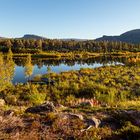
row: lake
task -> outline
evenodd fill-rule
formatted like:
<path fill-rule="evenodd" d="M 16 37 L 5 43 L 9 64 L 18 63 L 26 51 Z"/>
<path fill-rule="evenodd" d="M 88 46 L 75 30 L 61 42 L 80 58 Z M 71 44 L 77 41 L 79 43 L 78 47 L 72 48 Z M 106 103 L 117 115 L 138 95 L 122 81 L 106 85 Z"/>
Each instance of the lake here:
<path fill-rule="evenodd" d="M 72 70 L 79 70 L 82 68 L 96 68 L 108 65 L 122 65 L 124 64 L 122 60 L 118 59 L 112 59 L 106 58 L 108 59 L 101 57 L 103 58 L 92 58 L 84 60 L 68 60 L 64 59 L 60 60 L 48 59 L 33 59 L 32 61 L 32 65 L 33 66 L 29 67 L 30 71 L 30 78 L 34 77 L 36 75 L 42 75 L 47 73 L 48 66 L 50 68 L 52 72 L 58 73 L 67 71 Z M 26 58 L 19 58 L 14 60 L 15 64 L 14 69 L 14 73 L 12 81 L 13 84 L 20 83 L 25 83 L 29 80 L 28 79 L 26 72 L 28 70 L 26 64 Z"/>

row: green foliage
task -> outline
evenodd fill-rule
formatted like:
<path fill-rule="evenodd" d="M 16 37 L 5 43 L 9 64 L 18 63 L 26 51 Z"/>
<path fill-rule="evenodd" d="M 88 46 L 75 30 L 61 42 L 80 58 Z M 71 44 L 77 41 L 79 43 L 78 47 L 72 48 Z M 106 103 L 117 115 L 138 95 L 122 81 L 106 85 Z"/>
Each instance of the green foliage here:
<path fill-rule="evenodd" d="M 6 102 L 11 105 L 16 105 L 17 101 L 17 99 L 15 95 L 8 95 L 5 99 Z"/>
<path fill-rule="evenodd" d="M 30 85 L 30 87 L 27 83 L 27 85 L 18 84 L 20 85 L 12 86 L 8 87 L 0 93 L 0 97 L 4 99 L 8 103 L 6 104 L 13 105 L 18 105 L 23 106 L 23 105 L 27 106 L 31 105 L 35 105 L 43 103 L 45 101 L 46 97 L 49 97 L 47 93 L 49 92 L 47 91 L 46 87 L 42 87 L 42 88 L 37 85 Z"/>
<path fill-rule="evenodd" d="M 74 95 L 70 95 L 66 97 L 66 103 L 71 106 L 73 105 L 73 104 L 76 100 L 75 96 Z"/>
<path fill-rule="evenodd" d="M 8 89 L 4 90 L 5 94 L 3 95 L 5 99 L 9 100 L 15 95 L 17 100 L 16 103 L 20 103 L 20 101 L 25 101 L 30 103 L 31 104 L 37 104 L 41 103 L 46 99 L 44 98 L 51 100 L 56 101 L 59 103 L 65 103 L 71 105 L 75 102 L 76 98 L 95 98 L 102 104 L 116 105 L 116 103 L 123 102 L 131 100 L 135 100 L 140 95 L 139 92 L 140 82 L 139 84 L 140 77 L 139 72 L 140 74 L 140 68 L 135 66 L 130 67 L 126 66 L 105 66 L 107 67 L 103 67 L 94 69 L 82 69 L 79 71 L 75 71 L 63 72 L 59 74 L 50 73 L 49 70 L 47 75 L 44 75 L 44 77 L 48 77 L 49 75 L 49 79 L 53 79 L 55 81 L 55 85 L 54 86 L 50 85 L 46 86 L 37 85 L 33 85 L 30 83 L 26 85 L 21 85 L 13 86 Z M 6 88 L 5 83 L 1 86 Z M 36 78 L 35 79 L 41 78 L 40 76 Z M 9 105 L 10 103 L 12 101 L 9 101 Z M 6 94 L 7 91 L 7 96 Z"/>
<path fill-rule="evenodd" d="M 37 40 L 31 39 L 0 39 L 0 46 L 2 46 L 0 49 L 0 51 L 5 52 L 7 52 L 10 47 L 14 53 L 27 53 L 38 54 L 43 52 L 41 51 L 47 51 L 66 52 L 74 52 L 76 51 L 81 52 L 85 52 L 81 55 L 77 53 L 76 56 L 77 57 L 79 58 L 84 56 L 85 57 L 89 55 L 88 53 L 91 52 L 102 53 L 106 54 L 107 53 L 113 53 L 115 56 L 116 52 L 118 54 L 121 52 L 127 52 L 125 51 L 134 52 L 139 52 L 140 50 L 140 45 L 129 44 L 121 42 L 117 42 L 99 41 L 100 42 L 90 40 L 86 41 L 76 41 L 72 40 L 68 41 L 56 40 L 57 39 L 52 40 L 48 39 Z M 42 57 L 44 57 L 43 54 Z"/>
<path fill-rule="evenodd" d="M 27 100 L 30 104 L 37 105 L 43 103 L 45 101 L 46 95 L 45 93 L 40 93 L 37 87 L 38 86 L 31 85 L 29 88 L 30 92 L 27 93 L 23 95 L 23 98 L 26 102 Z"/>
<path fill-rule="evenodd" d="M 7 86 L 11 84 L 11 81 L 13 77 L 14 73 L 14 66 L 15 64 L 12 57 L 12 53 L 10 50 L 9 52 L 6 58 L 5 58 L 3 54 L 0 53 L 0 91 L 1 91 L 7 87 Z"/>
<path fill-rule="evenodd" d="M 32 94 L 26 95 L 26 98 L 31 104 L 36 105 L 43 103 L 45 101 L 46 95 L 44 94 L 34 93 L 30 93 Z"/>
<path fill-rule="evenodd" d="M 106 66 L 108 67 L 103 67 L 95 69 L 82 69 L 79 71 L 74 71 L 66 72 L 58 74 L 51 76 L 50 74 L 50 78 L 55 80 L 56 82 L 55 87 L 52 88 L 52 93 L 54 93 L 55 97 L 61 99 L 65 97 L 74 96 L 77 98 L 81 97 L 88 98 L 95 98 L 104 103 L 107 103 L 111 105 L 115 104 L 120 101 L 132 100 L 138 97 L 139 95 L 139 77 L 140 68 L 138 67 L 117 66 Z M 133 76 L 133 81 L 132 79 Z"/>
<path fill-rule="evenodd" d="M 139 140 L 140 136 L 140 127 L 136 126 L 131 124 L 131 122 L 126 122 L 124 126 L 119 130 L 115 133 L 119 138 L 120 139 L 135 140 Z"/>
<path fill-rule="evenodd" d="M 50 100 L 56 103 L 65 105 L 69 107 L 64 111 L 75 112 L 80 112 L 80 108 L 83 112 L 91 112 L 88 114 L 94 113 L 96 109 L 100 112 L 96 113 L 101 117 L 104 115 L 99 111 L 104 110 L 106 113 L 108 108 L 117 106 L 122 109 L 122 108 L 129 109 L 134 107 L 138 109 L 140 108 L 140 68 L 138 64 L 139 58 L 133 59 L 113 57 L 109 56 L 110 60 L 115 59 L 118 63 L 118 59 L 123 59 L 123 63 L 127 64 L 127 66 L 109 66 L 93 69 L 81 69 L 78 71 L 61 72 L 60 74 L 52 73 L 50 67 L 46 70 L 47 74 L 43 76 L 55 81 L 55 85 L 35 85 L 31 83 L 12 85 L 11 82 L 14 72 L 14 64 L 12 51 L 15 53 L 23 53 L 19 55 L 24 58 L 25 74 L 29 79 L 33 72 L 32 57 L 53 58 L 67 57 L 69 65 L 72 65 L 74 58 L 78 59 L 80 63 L 82 58 L 86 58 L 95 55 L 91 53 L 113 53 L 114 56 L 123 54 L 128 55 L 127 51 L 136 52 L 140 51 L 140 45 L 136 45 L 122 43 L 106 42 L 99 42 L 87 41 L 79 42 L 75 41 L 47 40 L 26 40 L 14 39 L 12 40 L 0 40 L 0 50 L 4 52 L 8 52 L 7 55 L 0 54 L 0 98 L 5 100 L 6 104 L 4 107 L 5 110 L 14 108 L 15 110 L 24 107 L 18 112 L 22 112 L 29 106 L 42 104 L 46 100 Z M 120 127 L 113 133 L 110 127 L 92 128 L 84 132 L 79 131 L 85 128 L 85 125 L 83 121 L 76 119 L 68 119 L 66 116 L 64 120 L 59 115 L 53 112 L 48 114 L 44 117 L 40 118 L 41 124 L 38 119 L 37 121 L 32 121 L 31 128 L 36 130 L 35 134 L 39 133 L 45 125 L 42 123 L 52 122 L 48 133 L 50 139 L 50 135 L 60 133 L 56 136 L 63 134 L 63 139 L 90 139 L 97 140 L 115 137 L 119 139 L 136 139 L 140 137 L 140 128 L 130 123 L 133 122 L 132 118 L 127 114 L 114 114 L 114 122 Z M 105 61 L 108 57 L 98 58 L 87 59 L 84 61 L 88 63 L 95 62 L 100 62 L 105 65 L 108 61 Z M 90 106 L 79 108 L 75 105 L 78 100 L 78 104 L 87 100 L 95 102 L 92 107 Z M 34 80 L 40 80 L 42 76 L 36 76 Z M 37 63 L 41 66 L 40 59 L 36 59 Z M 44 63 L 49 64 L 51 60 L 45 60 Z M 60 64 L 56 59 L 56 65 Z M 86 113 L 83 117 L 87 117 Z M 32 53 L 30 54 L 23 54 L 25 53 Z M 39 117 L 33 116 L 37 119 Z M 13 56 L 19 56 L 17 54 Z M 127 124 L 126 121 L 130 121 Z"/>

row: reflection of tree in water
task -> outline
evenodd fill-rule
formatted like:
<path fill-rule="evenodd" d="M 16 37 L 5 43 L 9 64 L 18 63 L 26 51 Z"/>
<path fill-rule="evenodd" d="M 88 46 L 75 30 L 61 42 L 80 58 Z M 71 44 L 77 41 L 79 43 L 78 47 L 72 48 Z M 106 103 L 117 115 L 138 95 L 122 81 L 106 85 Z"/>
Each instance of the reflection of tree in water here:
<path fill-rule="evenodd" d="M 12 49 L 9 49 L 6 60 L 5 64 L 6 66 L 6 71 L 8 79 L 8 81 L 11 81 L 13 78 L 15 70 L 15 64 L 13 60 L 13 54 L 11 50 Z"/>
<path fill-rule="evenodd" d="M 13 57 L 13 55 L 11 49 L 9 49 L 9 51 L 7 55 L 7 56 L 4 57 L 3 54 L 0 54 L 0 91 L 4 89 L 4 88 L 10 84 L 11 84 L 12 79 L 13 79 L 15 68 L 15 64 L 12 57 Z"/>
<path fill-rule="evenodd" d="M 32 64 L 31 55 L 28 55 L 27 58 L 25 66 L 25 76 L 28 78 L 30 78 L 33 72 L 33 70 L 34 66 Z"/>
<path fill-rule="evenodd" d="M 70 59 L 63 58 L 61 59 L 46 59 L 42 58 L 44 59 L 40 58 L 34 59 L 33 58 L 32 63 L 29 64 L 29 59 L 27 63 L 27 59 L 25 58 L 15 59 L 15 63 L 19 66 L 27 67 L 26 66 L 28 65 L 26 64 L 31 65 L 37 65 L 39 69 L 40 68 L 44 65 L 47 66 L 58 66 L 62 64 L 64 64 L 70 66 L 74 66 L 76 64 L 84 64 L 91 65 L 95 63 L 97 63 L 105 65 L 109 63 L 117 63 L 115 62 L 125 63 L 123 64 L 127 63 L 128 58 L 124 57 L 119 57 L 107 56 L 104 56 L 100 57 L 88 58 L 80 59 L 82 58 Z"/>
<path fill-rule="evenodd" d="M 37 61 L 37 65 L 40 70 L 43 66 L 42 60 L 40 59 Z"/>

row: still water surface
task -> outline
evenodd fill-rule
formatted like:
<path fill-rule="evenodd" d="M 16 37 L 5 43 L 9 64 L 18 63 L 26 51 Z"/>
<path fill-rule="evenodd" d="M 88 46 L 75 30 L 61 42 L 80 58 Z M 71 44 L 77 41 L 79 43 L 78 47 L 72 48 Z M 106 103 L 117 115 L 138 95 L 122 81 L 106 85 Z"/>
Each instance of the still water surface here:
<path fill-rule="evenodd" d="M 109 60 L 104 63 L 104 61 L 93 61 L 95 60 L 91 61 L 91 59 L 89 64 L 89 61 L 83 61 L 85 62 L 81 61 L 80 62 L 78 61 L 74 61 L 70 62 L 72 61 L 65 62 L 67 61 L 62 61 L 58 63 L 59 62 L 55 62 L 55 60 L 50 62 L 49 60 L 49 62 L 44 60 L 43 63 L 41 60 L 38 64 L 38 61 L 35 61 L 32 66 L 33 68 L 31 78 L 35 76 L 36 75 L 42 75 L 47 73 L 47 69 L 48 67 L 50 68 L 52 72 L 58 73 L 71 70 L 80 70 L 82 68 L 95 68 L 104 66 L 109 65 L 121 65 L 124 63 L 117 61 L 109 61 Z M 15 70 L 12 82 L 15 84 L 18 83 L 26 83 L 28 79 L 26 76 L 25 71 L 26 67 L 22 61 L 18 62 L 16 59 L 17 63 L 15 63 Z"/>

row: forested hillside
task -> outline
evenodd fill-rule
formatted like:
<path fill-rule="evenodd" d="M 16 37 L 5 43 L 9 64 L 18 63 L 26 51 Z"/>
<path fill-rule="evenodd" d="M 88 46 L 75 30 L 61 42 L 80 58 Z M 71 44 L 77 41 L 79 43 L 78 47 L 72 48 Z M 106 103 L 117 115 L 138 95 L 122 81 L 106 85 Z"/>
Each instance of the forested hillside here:
<path fill-rule="evenodd" d="M 60 40 L 42 39 L 4 39 L 0 39 L 0 51 L 5 52 L 6 52 L 11 48 L 14 53 L 38 53 L 41 51 L 51 51 L 66 52 L 81 51 L 86 52 L 84 51 L 91 52 L 103 53 L 116 52 L 121 52 L 125 51 L 134 52 L 139 52 L 140 50 L 140 45 L 138 44 L 129 44 L 121 42 L 117 42 L 101 41 L 77 41 L 73 40 L 67 41 Z"/>

